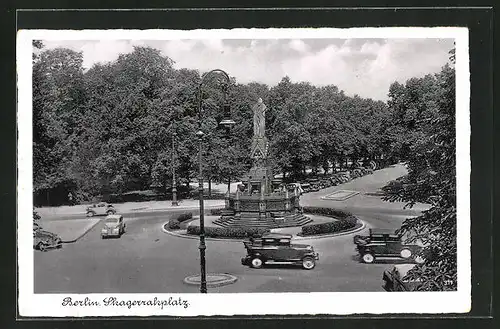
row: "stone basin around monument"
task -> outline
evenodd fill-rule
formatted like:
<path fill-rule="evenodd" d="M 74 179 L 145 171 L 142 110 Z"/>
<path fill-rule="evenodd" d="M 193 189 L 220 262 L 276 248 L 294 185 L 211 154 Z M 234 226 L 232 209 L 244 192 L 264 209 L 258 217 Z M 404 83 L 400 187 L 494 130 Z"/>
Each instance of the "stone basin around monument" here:
<path fill-rule="evenodd" d="M 298 196 L 286 193 L 273 193 L 269 194 L 262 194 L 264 195 L 256 194 L 251 195 L 245 194 L 231 194 L 226 197 L 226 210 L 233 210 L 235 214 L 242 212 L 248 212 L 267 213 L 266 217 L 273 216 L 268 214 L 271 213 L 280 212 L 287 213 L 298 212 L 300 208 Z"/>
<path fill-rule="evenodd" d="M 228 194 L 226 197 L 226 207 L 222 210 L 220 218 L 213 223 L 223 227 L 253 228 L 257 227 L 266 228 L 294 227 L 304 225 L 313 221 L 303 214 L 299 202 L 299 195 L 295 193 L 291 193 L 287 192 L 273 193 L 248 194 L 242 193 Z"/>

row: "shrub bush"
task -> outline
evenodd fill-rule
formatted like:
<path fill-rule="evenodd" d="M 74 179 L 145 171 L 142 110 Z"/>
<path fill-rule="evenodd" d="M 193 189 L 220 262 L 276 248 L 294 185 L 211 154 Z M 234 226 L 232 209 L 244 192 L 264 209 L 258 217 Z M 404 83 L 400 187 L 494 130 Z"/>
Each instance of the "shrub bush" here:
<path fill-rule="evenodd" d="M 223 208 L 217 208 L 215 209 L 210 209 L 210 214 L 213 216 L 220 216 L 223 209 L 224 210 Z"/>
<path fill-rule="evenodd" d="M 358 219 L 354 216 L 352 215 L 350 215 L 346 217 L 342 219 L 342 220 L 347 222 L 353 226 L 354 226 L 358 223 Z"/>
<path fill-rule="evenodd" d="M 205 236 L 215 238 L 245 238 L 263 236 L 261 235 L 268 232 L 271 230 L 264 228 L 235 228 L 213 227 L 205 227 Z M 187 227 L 187 233 L 193 235 L 199 235 L 200 231 L 200 227 L 192 225 Z"/>
<path fill-rule="evenodd" d="M 315 207 L 306 207 L 308 206 L 302 208 L 305 213 L 308 213 L 322 215 L 329 217 L 335 217 L 341 219 L 348 218 L 346 217 L 352 216 L 354 217 L 351 213 L 344 211 L 336 209 L 331 208 Z"/>
<path fill-rule="evenodd" d="M 338 220 L 338 221 L 306 225 L 302 227 L 302 235 L 314 235 L 328 233 L 334 233 L 339 232 L 353 228 L 356 225 L 344 220 Z"/>
<path fill-rule="evenodd" d="M 171 229 L 180 229 L 180 222 L 176 219 L 170 219 L 168 223 L 168 228 Z"/>
<path fill-rule="evenodd" d="M 192 213 L 182 213 L 184 214 L 180 214 L 176 219 L 178 222 L 182 222 L 192 219 L 193 217 Z"/>
<path fill-rule="evenodd" d="M 311 235 L 340 232 L 346 230 L 354 228 L 358 224 L 358 219 L 353 215 L 351 213 L 340 210 L 330 208 L 314 207 L 303 207 L 303 212 L 308 213 L 322 215 L 329 217 L 333 217 L 339 219 L 336 221 L 324 223 L 306 225 L 302 227 L 302 235 Z"/>

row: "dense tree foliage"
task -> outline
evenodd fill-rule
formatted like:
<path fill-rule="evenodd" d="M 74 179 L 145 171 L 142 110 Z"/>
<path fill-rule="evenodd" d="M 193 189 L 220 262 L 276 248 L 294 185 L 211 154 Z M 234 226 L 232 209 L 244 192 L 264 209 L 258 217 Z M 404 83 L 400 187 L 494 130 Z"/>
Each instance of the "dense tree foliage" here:
<path fill-rule="evenodd" d="M 385 187 L 388 201 L 406 201 L 410 207 L 418 202 L 431 204 L 431 208 L 418 217 L 408 219 L 402 224 L 401 232 L 409 236 L 409 241 L 421 241 L 424 245 L 425 264 L 417 266 L 408 276 L 422 280 L 421 290 L 455 290 L 457 286 L 457 249 L 456 232 L 457 228 L 456 203 L 456 162 L 455 153 L 456 149 L 455 120 L 455 69 L 447 64 L 439 74 L 418 79 L 410 79 L 405 85 L 393 84 L 390 91 L 391 98 L 389 103 L 392 108 L 401 138 L 396 142 L 401 151 L 406 150 L 409 174 L 396 183 Z M 452 64 L 454 53 L 450 51 Z"/>
<path fill-rule="evenodd" d="M 174 69 L 173 61 L 156 50 L 148 47 L 136 47 L 132 53 L 120 55 L 114 62 L 93 65 L 88 71 L 82 68 L 82 54 L 68 49 L 43 50 L 43 43 L 35 42 L 33 59 L 34 167 L 35 200 L 40 204 L 66 203 L 69 191 L 81 202 L 100 196 L 154 188 L 164 192 L 171 186 L 172 174 L 174 169 L 180 184 L 187 184 L 197 178 L 198 161 L 197 157 L 198 145 L 197 90 L 202 74 L 196 70 Z M 241 84 L 231 77 L 228 99 L 233 117 L 237 124 L 229 131 L 220 128 L 217 123 L 223 118 L 223 80 L 214 75 L 205 81 L 202 91 L 203 119 L 204 180 L 225 184 L 238 179 L 252 165 L 248 156 L 252 135 L 252 107 L 259 97 L 263 99 L 268 108 L 266 115 L 266 132 L 270 145 L 270 166 L 290 179 L 302 175 L 306 169 L 330 171 L 336 165 L 345 166 L 347 161 L 378 160 L 392 158 L 407 159 L 407 150 L 412 141 L 418 139 L 412 118 L 422 120 L 421 112 L 431 117 L 438 107 L 426 94 L 426 90 L 435 88 L 436 78 L 432 76 L 408 81 L 406 86 L 396 84 L 391 87 L 389 103 L 347 96 L 335 86 L 318 87 L 302 82 L 296 83 L 285 77 L 273 87 L 257 83 Z M 410 110 L 403 106 L 409 102 L 414 105 Z M 416 89 L 415 96 L 405 91 Z"/>

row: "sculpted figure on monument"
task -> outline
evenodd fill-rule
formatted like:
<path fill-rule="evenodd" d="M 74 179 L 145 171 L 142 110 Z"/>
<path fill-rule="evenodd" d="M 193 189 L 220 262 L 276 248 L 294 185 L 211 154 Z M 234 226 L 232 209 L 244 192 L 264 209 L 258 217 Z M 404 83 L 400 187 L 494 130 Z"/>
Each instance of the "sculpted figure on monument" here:
<path fill-rule="evenodd" d="M 265 135 L 265 116 L 266 106 L 261 98 L 259 98 L 257 103 L 253 108 L 254 115 L 253 119 L 254 123 L 254 137 L 264 137 Z"/>

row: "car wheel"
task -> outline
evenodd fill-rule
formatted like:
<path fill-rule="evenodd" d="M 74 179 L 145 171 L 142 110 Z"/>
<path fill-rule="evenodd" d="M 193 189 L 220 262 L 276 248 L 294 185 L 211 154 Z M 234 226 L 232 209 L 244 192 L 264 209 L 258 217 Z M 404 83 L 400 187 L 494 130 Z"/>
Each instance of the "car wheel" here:
<path fill-rule="evenodd" d="M 415 263 L 419 264 L 423 264 L 425 261 L 425 260 L 421 255 L 420 257 L 419 255 L 414 258 Z"/>
<path fill-rule="evenodd" d="M 315 260 L 313 258 L 309 257 L 305 257 L 302 262 L 302 267 L 307 270 L 310 270 L 314 268 L 315 266 Z"/>
<path fill-rule="evenodd" d="M 367 253 L 362 256 L 362 259 L 365 264 L 366 263 L 373 263 L 375 259 L 374 255 L 370 253 Z"/>
<path fill-rule="evenodd" d="M 88 211 L 87 213 L 87 217 L 92 217 L 96 214 L 92 211 Z"/>
<path fill-rule="evenodd" d="M 261 268 L 263 266 L 263 262 L 261 258 L 256 257 L 251 260 L 251 267 L 254 268 Z"/>
<path fill-rule="evenodd" d="M 400 256 L 405 259 L 411 258 L 412 254 L 411 250 L 410 250 L 406 248 L 400 251 Z"/>
<path fill-rule="evenodd" d="M 105 213 L 108 215 L 112 215 L 116 212 L 113 210 L 109 210 Z"/>

